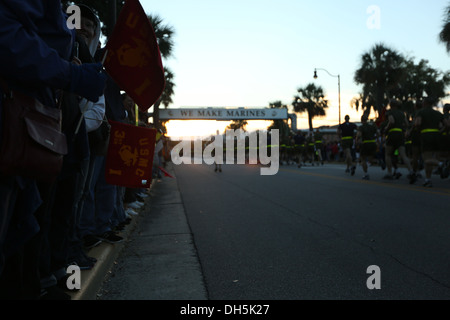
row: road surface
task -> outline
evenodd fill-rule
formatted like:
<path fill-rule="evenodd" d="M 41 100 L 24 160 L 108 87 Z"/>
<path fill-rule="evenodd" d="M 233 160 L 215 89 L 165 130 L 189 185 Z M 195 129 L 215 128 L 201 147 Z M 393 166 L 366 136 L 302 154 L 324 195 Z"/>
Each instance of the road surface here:
<path fill-rule="evenodd" d="M 126 292 L 126 295 L 105 294 L 104 299 L 158 299 L 190 299 L 231 300 L 392 299 L 450 299 L 450 180 L 443 180 L 433 175 L 434 188 L 423 188 L 420 179 L 416 185 L 408 185 L 405 169 L 401 169 L 403 176 L 399 180 L 389 181 L 381 180 L 384 173 L 379 167 L 370 167 L 371 181 L 361 180 L 362 172 L 359 167 L 354 177 L 345 173 L 343 164 L 327 164 L 318 167 L 281 166 L 278 174 L 271 176 L 260 176 L 260 167 L 248 165 L 224 165 L 222 173 L 214 172 L 214 166 L 200 165 L 186 165 L 174 166 L 176 179 L 165 178 L 161 183 L 176 183 L 179 193 L 171 202 L 183 205 L 178 208 L 184 212 L 186 226 L 181 232 L 191 250 L 186 268 L 191 268 L 194 274 L 186 284 L 197 283 L 199 289 L 193 294 L 182 295 L 182 280 L 176 294 L 160 296 L 154 294 L 135 296 L 133 290 L 111 289 L 115 282 L 131 272 L 126 266 L 113 271 L 115 275 L 109 284 L 109 292 Z M 141 272 L 139 278 L 141 287 L 151 288 L 153 279 L 144 277 Z M 174 263 L 166 271 L 173 274 L 172 268 L 183 268 L 183 264 L 178 266 Z M 150 261 L 154 261 L 157 243 L 153 243 L 154 247 Z M 153 228 L 149 222 L 145 228 Z"/>

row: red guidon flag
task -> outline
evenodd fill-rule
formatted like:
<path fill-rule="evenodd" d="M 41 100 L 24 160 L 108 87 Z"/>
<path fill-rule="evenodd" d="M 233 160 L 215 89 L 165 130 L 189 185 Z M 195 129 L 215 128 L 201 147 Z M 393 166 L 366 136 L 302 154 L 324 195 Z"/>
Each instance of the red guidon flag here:
<path fill-rule="evenodd" d="M 151 184 L 156 135 L 157 130 L 143 127 L 134 126 L 113 121 L 108 121 L 111 125 L 110 139 L 106 161 L 106 167 L 105 174 L 107 183 L 132 188 L 148 188 Z"/>
<path fill-rule="evenodd" d="M 105 70 L 115 81 L 135 102 L 141 111 L 146 112 L 157 100 L 162 94 L 165 84 L 164 68 L 163 67 L 159 48 L 155 34 L 147 16 L 138 0 L 127 0 L 119 15 L 118 19 L 111 36 L 106 45 L 106 55 L 104 63 Z"/>

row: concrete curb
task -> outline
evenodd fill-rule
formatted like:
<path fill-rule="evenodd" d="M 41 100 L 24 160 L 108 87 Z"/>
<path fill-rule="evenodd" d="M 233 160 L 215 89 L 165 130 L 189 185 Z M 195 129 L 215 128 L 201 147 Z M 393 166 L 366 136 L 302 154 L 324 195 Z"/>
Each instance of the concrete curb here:
<path fill-rule="evenodd" d="M 124 238 L 124 242 L 113 244 L 103 243 L 91 249 L 87 253 L 88 255 L 97 259 L 95 266 L 90 270 L 85 270 L 81 271 L 81 289 L 76 291 L 72 291 L 68 293 L 71 297 L 71 300 L 97 300 L 97 294 L 103 283 L 105 277 L 114 264 L 116 260 L 125 246 L 130 234 L 133 232 L 139 221 L 140 217 L 139 215 L 133 217 L 131 222 L 119 235 Z M 147 205 L 145 205 L 140 209 L 135 211 L 139 212 L 145 209 Z M 153 180 L 150 189 L 154 188 L 155 180 Z"/>

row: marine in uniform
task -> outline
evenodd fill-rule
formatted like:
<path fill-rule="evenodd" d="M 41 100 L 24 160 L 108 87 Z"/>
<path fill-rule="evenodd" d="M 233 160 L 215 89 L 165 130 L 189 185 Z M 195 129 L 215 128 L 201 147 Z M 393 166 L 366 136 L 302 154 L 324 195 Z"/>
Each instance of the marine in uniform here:
<path fill-rule="evenodd" d="M 363 180 L 369 180 L 368 168 L 367 161 L 373 162 L 376 155 L 377 149 L 377 128 L 373 125 L 368 123 L 368 118 L 365 114 L 361 118 L 362 125 L 358 129 L 356 141 L 360 148 L 361 165 L 363 169 L 364 173 Z"/>
<path fill-rule="evenodd" d="M 424 185 L 426 187 L 432 187 L 431 177 L 433 166 L 439 166 L 438 155 L 441 149 L 441 130 L 444 129 L 444 117 L 442 113 L 433 109 L 433 98 L 426 98 L 423 104 L 423 108 L 417 114 L 415 121 L 415 125 L 420 131 L 420 135 L 422 150 L 422 155 L 425 167 L 425 173 L 426 177 Z"/>
<path fill-rule="evenodd" d="M 409 171 L 408 177 L 411 185 L 417 180 L 416 174 L 412 171 L 411 163 L 405 152 L 405 131 L 408 125 L 405 114 L 400 110 L 401 104 L 398 100 L 390 100 L 390 110 L 386 114 L 388 121 L 385 131 L 386 135 L 386 142 L 385 159 L 388 172 L 384 178 L 385 179 L 392 180 L 394 177 L 392 173 L 392 166 L 393 168 L 392 158 L 394 151 L 398 150 L 399 155 L 407 167 Z"/>
<path fill-rule="evenodd" d="M 322 150 L 323 152 L 323 146 L 324 144 L 323 139 L 323 135 L 319 130 L 317 128 L 314 134 L 314 139 L 316 154 L 317 154 L 318 162 L 323 165 L 324 164 Z"/>
<path fill-rule="evenodd" d="M 338 135 L 341 141 L 341 145 L 344 152 L 345 160 L 346 166 L 347 164 L 346 173 L 351 172 L 351 175 L 354 175 L 356 167 L 353 163 L 353 158 L 351 152 L 354 144 L 355 132 L 357 128 L 356 124 L 349 122 L 350 118 L 348 114 L 345 117 L 345 122 L 338 127 Z"/>

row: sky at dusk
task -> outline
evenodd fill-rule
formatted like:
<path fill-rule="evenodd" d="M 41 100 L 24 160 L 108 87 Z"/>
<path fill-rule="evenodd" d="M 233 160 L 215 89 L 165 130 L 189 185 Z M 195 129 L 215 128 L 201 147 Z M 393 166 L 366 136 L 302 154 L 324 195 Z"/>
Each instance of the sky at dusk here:
<path fill-rule="evenodd" d="M 450 71 L 450 56 L 438 38 L 443 25 L 444 12 L 450 1 L 446 0 L 397 0 L 393 1 L 377 0 L 319 0 L 315 1 L 283 0 L 272 1 L 266 0 L 139 0 L 147 14 L 156 14 L 175 29 L 173 57 L 163 61 L 174 72 L 175 92 L 171 108 L 198 107 L 268 107 L 270 102 L 280 101 L 290 107 L 298 88 L 313 82 L 324 89 L 329 101 L 327 117 L 314 119 L 314 126 L 338 124 L 338 80 L 324 71 L 318 71 L 318 80 L 313 79 L 314 68 L 324 69 L 333 75 L 341 75 L 341 117 L 349 113 L 353 121 L 359 121 L 360 114 L 350 107 L 350 101 L 362 90 L 353 80 L 355 71 L 359 68 L 362 54 L 369 51 L 375 44 L 382 43 L 409 57 L 428 60 L 431 67 L 443 71 Z M 169 136 L 215 134 L 217 129 L 222 130 L 229 123 L 210 121 L 169 121 L 168 126 Z M 298 115 L 298 129 L 307 128 L 306 114 Z M 248 126 L 249 130 L 267 125 L 264 121 L 251 121 Z"/>

